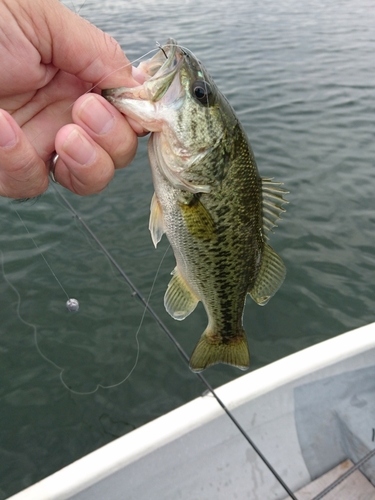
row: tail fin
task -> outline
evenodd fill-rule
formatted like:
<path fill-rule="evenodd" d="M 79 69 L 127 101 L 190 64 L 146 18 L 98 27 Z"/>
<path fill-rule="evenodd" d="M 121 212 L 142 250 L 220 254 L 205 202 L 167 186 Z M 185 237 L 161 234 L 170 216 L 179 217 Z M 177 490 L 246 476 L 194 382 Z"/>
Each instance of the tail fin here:
<path fill-rule="evenodd" d="M 206 330 L 202 335 L 191 356 L 189 365 L 192 371 L 199 372 L 210 366 L 220 362 L 235 366 L 245 371 L 249 366 L 250 358 L 246 336 L 244 330 L 236 336 L 231 338 L 214 335 Z"/>

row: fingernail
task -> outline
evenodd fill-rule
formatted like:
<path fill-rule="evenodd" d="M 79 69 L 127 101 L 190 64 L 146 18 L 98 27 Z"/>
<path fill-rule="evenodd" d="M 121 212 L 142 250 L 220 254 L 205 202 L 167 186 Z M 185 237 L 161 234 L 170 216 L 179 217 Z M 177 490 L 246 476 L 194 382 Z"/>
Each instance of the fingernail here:
<path fill-rule="evenodd" d="M 68 135 L 63 145 L 63 150 L 74 160 L 78 163 L 85 166 L 92 164 L 96 157 L 96 153 L 95 149 L 92 144 L 75 129 Z"/>
<path fill-rule="evenodd" d="M 3 113 L 0 112 L 0 147 L 7 148 L 11 147 L 15 145 L 17 141 L 17 137 L 16 134 L 11 125 L 3 114 Z"/>
<path fill-rule="evenodd" d="M 97 134 L 101 135 L 107 133 L 112 127 L 114 123 L 114 117 L 105 106 L 100 103 L 96 98 L 93 97 L 86 100 L 78 112 L 79 116 L 86 125 Z"/>

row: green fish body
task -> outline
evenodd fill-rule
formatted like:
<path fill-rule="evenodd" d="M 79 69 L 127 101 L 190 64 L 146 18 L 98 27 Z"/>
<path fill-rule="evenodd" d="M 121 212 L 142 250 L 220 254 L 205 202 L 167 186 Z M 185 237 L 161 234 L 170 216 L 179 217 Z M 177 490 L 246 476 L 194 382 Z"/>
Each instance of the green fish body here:
<path fill-rule="evenodd" d="M 155 190 L 151 205 L 150 230 L 155 247 L 165 232 L 176 256 L 176 265 L 164 299 L 166 309 L 174 319 L 183 320 L 194 310 L 199 301 L 203 302 L 209 321 L 190 359 L 190 366 L 193 371 L 200 371 L 218 362 L 226 363 L 246 370 L 249 365 L 249 351 L 242 321 L 244 306 L 248 292 L 259 305 L 264 305 L 279 288 L 285 278 L 285 268 L 281 259 L 267 243 L 266 233 L 271 230 L 282 211 L 284 191 L 280 184 L 260 177 L 252 150 L 245 133 L 233 110 L 201 64 L 190 51 L 177 45 L 174 40 L 169 41 L 151 60 L 140 64 L 147 78 L 142 86 L 131 89 L 123 88 L 104 91 L 104 96 L 120 110 L 135 119 L 152 132 L 149 142 L 149 154 Z"/>

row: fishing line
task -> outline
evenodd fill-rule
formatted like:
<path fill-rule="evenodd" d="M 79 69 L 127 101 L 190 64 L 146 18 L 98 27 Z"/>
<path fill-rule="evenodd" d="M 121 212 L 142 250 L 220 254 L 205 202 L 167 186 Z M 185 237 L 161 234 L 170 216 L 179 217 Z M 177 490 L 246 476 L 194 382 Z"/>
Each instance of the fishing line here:
<path fill-rule="evenodd" d="M 24 325 L 28 326 L 33 329 L 34 337 L 34 341 L 38 352 L 43 359 L 58 369 L 61 370 L 63 369 L 60 367 L 46 356 L 44 354 L 40 349 L 38 344 L 37 333 L 37 326 L 32 323 L 30 323 L 23 319 L 20 313 L 21 301 L 21 296 L 16 288 L 10 281 L 7 276 L 5 272 L 4 263 L 4 258 L 2 250 L 0 250 L 1 259 L 2 273 L 4 278 L 6 282 L 14 292 L 17 297 L 17 306 L 16 310 L 18 318 Z"/>
<path fill-rule="evenodd" d="M 144 321 L 145 316 L 147 311 L 146 305 L 143 309 L 142 316 L 138 327 L 135 335 L 135 339 L 137 348 L 136 353 L 136 357 L 134 363 L 132 367 L 128 373 L 123 379 L 116 383 L 109 385 L 98 384 L 94 390 L 86 392 L 80 392 L 73 390 L 69 387 L 65 383 L 62 378 L 62 374 L 60 374 L 60 379 L 64 386 L 69 390 L 75 394 L 82 395 L 89 395 L 93 394 L 98 391 L 99 388 L 106 389 L 111 389 L 119 386 L 126 382 L 130 377 L 136 368 L 139 360 L 140 353 L 139 334 Z M 163 262 L 167 254 L 170 247 L 168 246 L 160 262 L 152 284 L 147 300 L 147 304 L 148 304 L 154 289 L 155 284 Z"/>
<path fill-rule="evenodd" d="M 158 50 L 162 50 L 165 55 L 165 53 L 160 43 L 156 41 L 156 47 L 150 50 L 141 56 L 124 65 L 117 68 L 105 76 L 83 94 L 81 95 L 85 95 L 93 91 L 98 85 L 104 81 L 113 74 L 129 66 L 133 66 L 136 62 L 140 61 L 147 56 L 157 51 Z M 196 57 L 192 51 L 181 45 L 176 45 L 186 53 L 189 53 L 198 60 L 200 65 L 203 67 L 200 61 Z M 63 114 L 74 106 L 75 101 L 74 101 L 60 113 Z M 31 142 L 35 141 L 43 132 L 42 131 L 34 137 Z M 165 47 L 174 46 L 171 44 L 166 44 Z"/>
<path fill-rule="evenodd" d="M 82 4 L 80 5 L 78 10 L 77 10 L 75 5 L 73 1 L 74 0 L 71 0 L 71 4 L 72 3 L 74 8 L 74 12 L 78 15 L 82 9 L 85 5 L 86 4 L 86 0 L 84 0 Z"/>
<path fill-rule="evenodd" d="M 96 87 L 110 76 L 115 73 L 129 66 L 131 66 L 135 63 L 141 60 L 145 57 L 149 55 L 158 50 L 159 50 L 157 46 L 156 48 L 152 49 L 141 56 L 126 64 L 117 68 L 111 72 L 107 74 L 107 75 L 97 82 L 97 84 L 88 90 L 82 95 L 84 95 L 90 92 Z M 72 103 L 65 111 L 71 107 L 72 107 L 74 103 Z"/>
<path fill-rule="evenodd" d="M 157 51 L 158 50 L 162 50 L 165 55 L 165 53 L 160 43 L 156 41 L 156 47 L 150 50 L 141 56 L 124 65 L 117 68 L 105 76 L 94 85 L 81 95 L 85 95 L 93 91 L 99 85 L 109 77 L 113 74 L 129 66 L 133 66 L 136 62 L 140 61 L 147 56 Z M 176 45 L 184 51 L 189 52 L 194 58 L 195 56 L 193 52 L 181 45 Z M 74 101 L 60 113 L 63 114 L 74 106 L 75 101 Z M 31 144 L 44 132 L 40 131 L 36 136 L 31 139 Z M 174 46 L 171 44 L 167 44 L 164 46 Z M 202 64 L 199 62 L 200 66 Z"/>
<path fill-rule="evenodd" d="M 24 221 L 15 207 L 14 206 L 12 201 L 10 204 L 12 208 L 17 215 L 23 226 L 28 234 L 29 237 L 39 252 L 46 265 L 55 279 L 66 296 L 68 300 L 67 303 L 72 300 L 68 294 L 64 287 L 58 278 L 50 265 L 44 255 L 40 248 L 32 236 L 29 230 Z"/>
<path fill-rule="evenodd" d="M 100 80 L 93 86 L 81 95 L 85 95 L 93 91 L 98 85 L 104 81 L 110 76 L 115 73 L 129 66 L 131 66 L 135 63 L 141 60 L 145 57 L 160 49 L 156 48 L 152 49 L 146 53 L 130 62 L 116 69 L 109 73 Z M 60 115 L 64 114 L 67 111 L 72 108 L 75 102 L 74 100 L 70 105 L 63 109 Z M 29 141 L 32 143 L 45 131 L 41 131 Z"/>
<path fill-rule="evenodd" d="M 21 296 L 16 288 L 7 277 L 5 272 L 3 254 L 0 249 L 1 257 L 2 272 L 6 282 L 10 286 L 17 296 L 17 316 L 22 323 L 32 328 L 34 333 L 34 341 L 38 353 L 42 358 L 60 371 L 59 375 L 62 385 L 68 390 L 74 394 L 81 395 L 89 395 L 93 394 L 99 390 L 99 388 L 108 389 L 114 388 L 119 386 L 128 380 L 136 368 L 139 359 L 140 353 L 139 335 L 147 310 L 146 303 L 143 311 L 140 322 L 135 334 L 136 348 L 136 356 L 132 367 L 125 377 L 118 382 L 110 385 L 97 384 L 95 388 L 91 391 L 77 391 L 68 386 L 63 377 L 64 368 L 60 366 L 43 353 L 39 345 L 37 330 L 37 326 L 23 319 L 20 312 L 21 304 Z M 68 294 L 45 257 L 39 246 L 34 239 L 21 216 L 11 201 L 11 206 L 16 213 L 34 245 L 38 250 L 48 268 L 59 285 L 68 298 L 67 305 L 69 311 L 78 311 L 78 301 L 75 299 L 70 299 Z M 154 289 L 159 272 L 170 247 L 168 246 L 160 262 L 152 283 L 150 291 L 147 300 L 148 304 Z M 77 307 L 73 309 L 68 307 L 68 303 L 74 304 L 77 303 Z M 59 193 L 61 198 L 66 202 L 68 201 Z M 54 192 L 57 192 L 56 187 Z M 108 257 L 107 251 L 105 254 Z M 87 229 L 85 234 L 87 235 Z"/>
<path fill-rule="evenodd" d="M 161 319 L 133 283 L 125 272 L 110 253 L 84 220 L 79 215 L 63 194 L 52 184 L 55 191 L 61 198 L 69 209 L 90 235 L 102 250 L 132 290 L 134 295 L 144 304 L 145 308 L 152 316 L 176 348 L 184 360 L 189 364 L 189 357 L 183 348 Z M 291 498 L 293 500 L 298 500 L 297 498 L 270 463 L 253 441 L 231 412 L 217 394 L 205 377 L 200 373 L 195 372 L 195 374 L 206 387 L 245 439 Z"/>
<path fill-rule="evenodd" d="M 106 389 L 117 387 L 129 379 L 136 367 L 137 366 L 140 354 L 140 346 L 138 336 L 144 321 L 145 316 L 147 311 L 146 305 L 143 309 L 142 317 L 141 318 L 140 323 L 136 332 L 135 337 L 137 348 L 137 352 L 135 361 L 133 366 L 128 374 L 124 379 L 117 383 L 110 386 L 100 386 Z M 156 282 L 158 276 L 162 265 L 170 247 L 168 246 L 160 262 L 155 275 L 147 300 L 147 304 L 149 304 L 150 299 L 154 289 Z"/>

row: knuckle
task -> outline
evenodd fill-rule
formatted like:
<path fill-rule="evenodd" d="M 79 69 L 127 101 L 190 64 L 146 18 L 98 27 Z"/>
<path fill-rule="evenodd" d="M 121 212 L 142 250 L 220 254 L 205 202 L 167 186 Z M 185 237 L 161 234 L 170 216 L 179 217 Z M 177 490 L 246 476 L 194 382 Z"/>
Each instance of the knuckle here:
<path fill-rule="evenodd" d="M 48 182 L 47 169 L 45 164 L 41 158 L 37 155 L 35 151 L 30 151 L 30 148 L 25 147 L 18 147 L 13 151 L 8 151 L 6 155 L 1 155 L 0 160 L 0 191 L 4 196 L 12 198 L 32 198 L 41 194 L 48 188 Z"/>
<path fill-rule="evenodd" d="M 108 52 L 108 56 L 114 60 L 118 59 L 118 58 L 123 56 L 123 52 L 120 45 L 116 40 L 106 33 L 103 33 L 104 37 L 104 39 Z"/>

